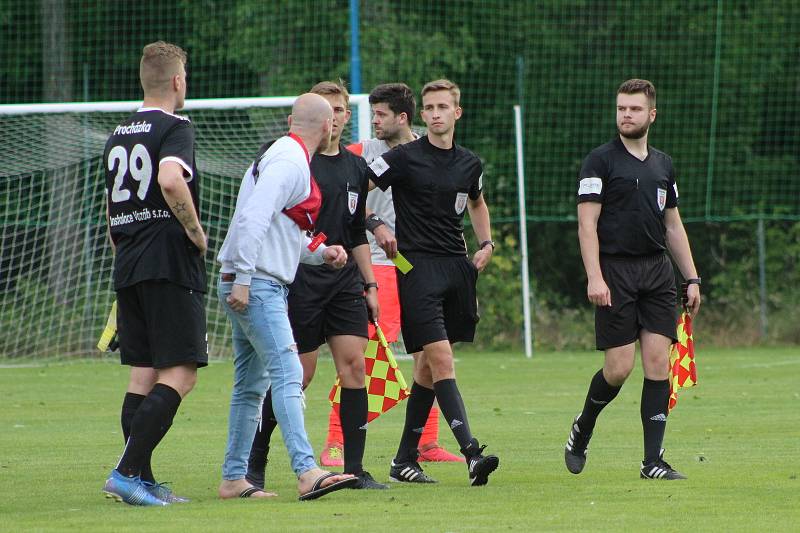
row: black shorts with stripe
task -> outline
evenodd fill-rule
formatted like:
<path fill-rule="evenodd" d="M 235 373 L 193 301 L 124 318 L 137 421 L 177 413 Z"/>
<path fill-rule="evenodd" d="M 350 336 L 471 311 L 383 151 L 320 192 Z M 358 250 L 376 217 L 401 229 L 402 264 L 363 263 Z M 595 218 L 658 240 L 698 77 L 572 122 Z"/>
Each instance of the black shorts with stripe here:
<path fill-rule="evenodd" d="M 676 341 L 677 305 L 677 293 L 674 270 L 668 257 L 663 252 L 655 255 L 635 257 L 600 256 L 600 265 L 603 277 L 610 290 L 612 307 L 596 307 L 595 314 L 596 346 L 599 351 L 632 343 L 639 338 L 642 329 L 662 335 Z"/>
<path fill-rule="evenodd" d="M 117 290 L 117 321 L 121 360 L 122 365 L 160 369 L 193 363 L 200 367 L 208 365 L 208 350 L 205 305 L 205 294 L 164 280 L 148 280 Z"/>
<path fill-rule="evenodd" d="M 428 256 L 407 256 L 413 267 L 406 275 L 398 273 L 398 284 L 401 309 L 401 325 L 405 347 L 409 353 L 419 352 L 426 344 L 446 340 L 452 342 L 473 342 L 479 316 L 476 289 L 478 270 L 467 256 L 432 257 Z"/>
<path fill-rule="evenodd" d="M 355 260 L 351 260 L 341 269 L 336 269 L 327 265 L 312 265 L 300 264 L 293 283 L 289 285 L 288 306 L 289 318 L 299 354 L 311 352 L 323 345 L 329 337 L 339 335 L 350 335 L 368 338 L 368 315 L 364 293 L 364 282 Z"/>

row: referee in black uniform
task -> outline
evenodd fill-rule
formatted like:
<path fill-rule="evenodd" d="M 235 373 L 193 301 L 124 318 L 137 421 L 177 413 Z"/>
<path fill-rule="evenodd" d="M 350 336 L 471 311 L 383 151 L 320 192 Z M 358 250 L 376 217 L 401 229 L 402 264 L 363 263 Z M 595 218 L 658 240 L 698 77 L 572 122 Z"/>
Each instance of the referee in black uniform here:
<path fill-rule="evenodd" d="M 395 481 L 429 483 L 434 481 L 424 474 L 417 461 L 419 440 L 435 398 L 466 458 L 471 485 L 485 485 L 500 461 L 493 455 L 482 456 L 483 449 L 471 433 L 465 408 L 455 378 L 452 343 L 461 341 L 472 342 L 479 317 L 476 295 L 476 283 L 479 272 L 489 263 L 493 250 L 489 213 L 482 194 L 482 166 L 479 158 L 453 141 L 455 123 L 461 117 L 460 90 L 452 81 L 442 79 L 427 83 L 422 90 L 422 117 L 428 128 L 427 135 L 397 147 L 377 158 L 369 166 L 371 180 L 383 190 L 392 187 L 395 211 L 398 249 L 413 265 L 413 269 L 398 278 L 403 339 L 408 351 L 418 357 L 400 445 L 390 469 L 390 478 Z M 471 261 L 468 255 L 463 235 L 463 218 L 467 210 L 480 244 Z"/>
<path fill-rule="evenodd" d="M 636 339 L 640 342 L 644 379 L 641 401 L 641 415 L 644 437 L 644 459 L 640 468 L 640 477 L 651 479 L 682 479 L 686 478 L 664 461 L 662 445 L 668 412 L 669 386 L 669 346 L 676 341 L 677 302 L 674 270 L 665 252 L 669 250 L 686 281 L 686 306 L 692 316 L 697 313 L 701 302 L 698 277 L 685 230 L 678 211 L 678 192 L 671 157 L 647 144 L 648 129 L 656 117 L 656 93 L 653 84 L 647 80 L 633 79 L 623 83 L 617 91 L 616 118 L 619 137 L 591 151 L 583 162 L 578 181 L 578 212 L 580 248 L 588 279 L 587 297 L 595 306 L 596 349 L 605 351 L 604 365 L 592 379 L 583 409 L 573 422 L 565 451 L 565 462 L 569 471 L 578 475 L 584 468 L 588 446 L 598 415 L 616 396 L 633 369 Z"/>
<path fill-rule="evenodd" d="M 106 179 L 109 233 L 115 250 L 113 278 L 117 298 L 120 351 L 122 364 L 131 366 L 130 380 L 122 407 L 121 422 L 126 444 L 122 458 L 107 480 L 104 491 L 109 495 L 135 505 L 159 505 L 188 501 L 175 495 L 164 485 L 155 482 L 150 466 L 151 454 L 170 427 L 179 405 L 196 383 L 196 369 L 207 364 L 206 322 L 204 300 L 207 284 L 203 255 L 207 249 L 207 240 L 199 221 L 199 180 L 194 159 L 194 129 L 189 119 L 173 114 L 183 106 L 186 92 L 186 53 L 177 46 L 159 41 L 144 47 L 140 67 L 140 77 L 145 96 L 142 107 L 116 128 L 107 142 L 104 157 L 107 170 Z"/>
<path fill-rule="evenodd" d="M 369 183 L 365 161 L 339 144 L 343 130 L 350 117 L 349 93 L 341 83 L 326 81 L 315 85 L 310 92 L 321 95 L 331 104 L 334 119 L 329 148 L 314 155 L 311 161 L 311 171 L 320 188 L 323 200 L 315 230 L 325 234 L 327 245 L 341 244 L 348 252 L 348 263 L 340 269 L 325 265 L 300 265 L 293 283 L 289 286 L 288 305 L 289 318 L 303 368 L 303 388 L 309 385 L 315 372 L 319 346 L 328 342 L 341 383 L 340 417 L 343 435 L 344 472 L 357 476 L 356 489 L 387 489 L 386 485 L 376 482 L 362 464 L 366 439 L 368 412 L 368 397 L 365 385 L 365 365 L 364 356 L 368 339 L 368 320 L 378 318 L 377 284 L 371 267 L 371 255 L 365 228 L 365 206 Z M 256 433 L 249 460 L 247 480 L 262 488 L 271 434 L 277 423 L 272 408 L 271 395 L 268 389 L 263 405 L 261 429 Z"/>

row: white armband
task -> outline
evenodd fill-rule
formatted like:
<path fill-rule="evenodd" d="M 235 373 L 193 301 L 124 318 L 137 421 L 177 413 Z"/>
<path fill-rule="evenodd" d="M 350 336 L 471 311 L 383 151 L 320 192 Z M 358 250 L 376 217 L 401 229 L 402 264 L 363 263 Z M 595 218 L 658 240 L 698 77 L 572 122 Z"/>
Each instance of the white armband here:
<path fill-rule="evenodd" d="M 589 178 L 585 178 L 580 180 L 579 184 L 579 188 L 578 195 L 595 194 L 601 194 L 603 185 L 601 178 L 597 177 L 591 177 Z"/>

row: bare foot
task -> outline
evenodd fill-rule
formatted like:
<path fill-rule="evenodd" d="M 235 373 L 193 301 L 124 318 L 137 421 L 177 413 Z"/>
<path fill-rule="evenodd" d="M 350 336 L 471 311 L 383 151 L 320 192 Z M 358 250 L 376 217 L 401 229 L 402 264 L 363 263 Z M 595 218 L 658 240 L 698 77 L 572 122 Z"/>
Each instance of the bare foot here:
<path fill-rule="evenodd" d="M 331 473 L 319 468 L 315 468 L 302 473 L 298 480 L 298 490 L 301 495 L 306 494 L 315 488 L 314 486 L 318 479 Z M 318 488 L 325 488 L 336 483 L 356 477 L 351 474 L 335 474 L 322 480 Z"/>
<path fill-rule="evenodd" d="M 268 492 L 258 489 L 243 478 L 236 480 L 223 480 L 219 487 L 218 494 L 221 499 L 242 498 L 256 498 L 260 499 L 277 497 L 277 493 Z"/>

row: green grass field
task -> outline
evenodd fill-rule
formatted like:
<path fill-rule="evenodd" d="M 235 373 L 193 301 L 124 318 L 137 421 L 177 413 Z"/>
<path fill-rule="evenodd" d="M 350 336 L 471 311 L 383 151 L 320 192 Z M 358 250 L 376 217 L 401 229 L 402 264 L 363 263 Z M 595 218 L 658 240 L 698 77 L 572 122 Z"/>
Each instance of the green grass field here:
<path fill-rule="evenodd" d="M 671 416 L 665 444 L 667 460 L 690 478 L 683 482 L 643 481 L 637 475 L 643 447 L 638 407 L 642 372 L 638 367 L 618 398 L 601 416 L 592 443 L 586 470 L 579 476 L 568 474 L 563 463 L 563 448 L 571 419 L 581 406 L 590 377 L 602 360 L 593 353 L 546 353 L 527 361 L 518 354 L 459 353 L 457 371 L 474 433 L 502 462 L 486 487 L 470 488 L 464 465 L 436 464 L 425 468 L 440 484 L 431 486 L 392 485 L 389 491 L 342 491 L 315 502 L 298 503 L 294 479 L 281 441 L 275 442 L 268 470 L 268 487 L 279 492 L 280 498 L 267 501 L 218 501 L 216 494 L 224 448 L 232 369 L 230 363 L 219 363 L 202 370 L 196 389 L 181 406 L 172 429 L 156 452 L 153 469 L 161 480 L 172 481 L 177 493 L 191 497 L 192 503 L 164 508 L 135 508 L 103 498 L 100 487 L 123 447 L 118 418 L 128 371 L 111 360 L 32 367 L 0 367 L 0 391 L 4 400 L 0 416 L 0 531 L 63 530 L 100 531 L 164 530 L 175 531 L 557 531 L 781 531 L 800 530 L 800 348 L 713 350 L 698 349 L 699 387 L 684 390 Z M 405 404 L 371 423 L 364 466 L 379 480 L 387 480 L 388 464 L 397 446 Z M 321 360 L 315 382 L 308 391 L 307 428 L 317 453 L 325 437 L 328 407 L 326 397 L 334 375 L 331 361 Z M 444 423 L 441 440 L 450 450 L 457 448 Z M 400 362 L 408 377 L 410 362 Z"/>

